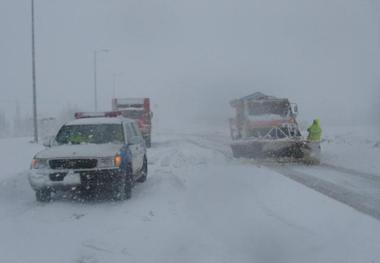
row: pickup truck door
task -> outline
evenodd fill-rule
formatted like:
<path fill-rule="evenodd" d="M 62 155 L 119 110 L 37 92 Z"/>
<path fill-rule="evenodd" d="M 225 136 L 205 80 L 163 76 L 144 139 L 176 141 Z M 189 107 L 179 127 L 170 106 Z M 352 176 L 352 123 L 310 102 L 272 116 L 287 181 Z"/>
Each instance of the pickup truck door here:
<path fill-rule="evenodd" d="M 140 169 L 142 169 L 144 161 L 144 158 L 146 154 L 146 148 L 145 141 L 140 131 L 140 130 L 137 125 L 135 121 L 133 124 L 132 122 L 132 129 L 133 127 L 136 135 L 137 135 L 139 142 L 140 147 L 139 148 L 139 157 L 140 155 L 139 161 L 139 165 Z"/>
<path fill-rule="evenodd" d="M 135 138 L 133 130 L 130 123 L 124 123 L 124 127 L 127 139 L 128 147 L 131 153 L 132 157 L 132 166 L 133 174 L 136 175 L 140 168 L 139 165 L 139 144 L 137 144 Z"/>

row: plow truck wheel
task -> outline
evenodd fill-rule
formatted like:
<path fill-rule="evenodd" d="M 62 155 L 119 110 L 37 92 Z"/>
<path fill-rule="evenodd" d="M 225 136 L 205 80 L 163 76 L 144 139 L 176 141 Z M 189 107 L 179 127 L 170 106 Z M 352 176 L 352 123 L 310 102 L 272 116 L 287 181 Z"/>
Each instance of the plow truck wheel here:
<path fill-rule="evenodd" d="M 239 158 L 243 157 L 242 147 L 240 147 L 237 145 L 231 145 L 232 153 L 234 158 Z"/>

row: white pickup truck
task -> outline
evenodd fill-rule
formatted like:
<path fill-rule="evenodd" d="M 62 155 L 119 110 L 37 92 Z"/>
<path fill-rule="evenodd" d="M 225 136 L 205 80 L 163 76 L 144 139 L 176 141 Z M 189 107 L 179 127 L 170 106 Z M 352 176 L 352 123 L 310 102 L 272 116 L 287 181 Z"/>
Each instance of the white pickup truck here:
<path fill-rule="evenodd" d="M 131 197 L 131 191 L 135 182 L 145 182 L 148 170 L 146 149 L 144 140 L 135 121 L 110 113 L 101 114 L 77 113 L 76 119 L 67 123 L 62 126 L 55 137 L 47 144 L 47 148 L 37 153 L 33 158 L 29 175 L 29 181 L 36 194 L 36 200 L 43 202 L 51 201 L 51 193 L 60 190 L 75 190 L 86 196 L 93 196 L 100 190 L 111 193 L 113 199 L 120 200 Z"/>

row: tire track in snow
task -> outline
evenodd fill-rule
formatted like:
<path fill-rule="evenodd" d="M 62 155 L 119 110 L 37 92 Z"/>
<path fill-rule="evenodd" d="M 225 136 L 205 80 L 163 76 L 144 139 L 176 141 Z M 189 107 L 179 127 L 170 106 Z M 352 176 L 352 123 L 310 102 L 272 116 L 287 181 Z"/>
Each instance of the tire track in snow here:
<path fill-rule="evenodd" d="M 363 172 L 352 169 L 342 167 L 331 164 L 326 163 L 322 163 L 321 166 L 328 168 L 332 170 L 335 170 L 341 173 L 349 174 L 352 175 L 362 177 L 366 179 L 377 181 L 379 181 L 380 183 L 380 175 L 378 175 L 371 173 Z"/>
<path fill-rule="evenodd" d="M 270 166 L 265 166 L 291 179 L 308 187 L 329 197 L 347 205 L 358 211 L 373 217 L 380 220 L 380 199 L 375 197 L 372 198 L 362 193 L 355 192 L 348 189 L 343 186 L 324 180 L 314 176 L 303 173 L 287 167 L 280 167 L 274 165 Z"/>
<path fill-rule="evenodd" d="M 209 150 L 215 151 L 222 154 L 227 160 L 231 160 L 233 159 L 232 155 L 233 154 L 227 151 L 224 151 L 218 148 L 214 147 L 210 147 L 210 146 L 205 144 L 201 142 L 199 142 L 193 139 L 187 138 L 186 141 L 187 142 L 189 143 L 197 146 L 204 149 Z"/>
<path fill-rule="evenodd" d="M 370 216 L 380 221 L 380 195 L 376 195 L 376 193 L 365 192 L 362 188 L 362 192 L 353 191 L 342 185 L 322 179 L 312 174 L 308 174 L 295 170 L 295 168 L 300 167 L 299 164 L 294 164 L 290 167 L 273 162 L 260 162 L 252 160 L 252 164 L 258 165 L 262 165 L 307 187 L 344 204 L 360 212 Z M 330 172 L 334 172 L 336 176 L 348 181 L 354 186 L 357 184 L 356 179 L 361 178 L 369 185 L 380 185 L 380 175 L 373 174 L 337 166 L 336 165 L 323 163 L 319 166 L 311 166 L 312 168 L 319 167 L 321 168 L 319 172 L 323 172 L 322 168 Z M 192 143 L 199 147 L 216 151 L 223 154 L 228 160 L 234 159 L 230 153 L 229 146 L 223 142 L 210 135 L 203 135 L 197 134 L 189 135 L 181 134 L 187 142 Z"/>

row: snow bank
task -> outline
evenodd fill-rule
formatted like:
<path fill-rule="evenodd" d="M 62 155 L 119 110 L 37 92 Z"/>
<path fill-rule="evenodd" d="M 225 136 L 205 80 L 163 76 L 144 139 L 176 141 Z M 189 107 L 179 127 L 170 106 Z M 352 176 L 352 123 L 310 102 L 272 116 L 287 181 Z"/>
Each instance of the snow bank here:
<path fill-rule="evenodd" d="M 31 143 L 32 138 L 9 138 L 7 139 L 0 139 L 0 163 L 1 167 L 0 174 L 0 180 L 14 176 L 14 175 L 24 171 L 30 166 L 33 155 L 44 148 L 38 144 Z"/>
<path fill-rule="evenodd" d="M 323 137 L 324 141 L 322 144 L 322 161 L 329 164 L 349 168 L 380 175 L 380 126 L 349 126 L 345 127 L 323 127 Z"/>

